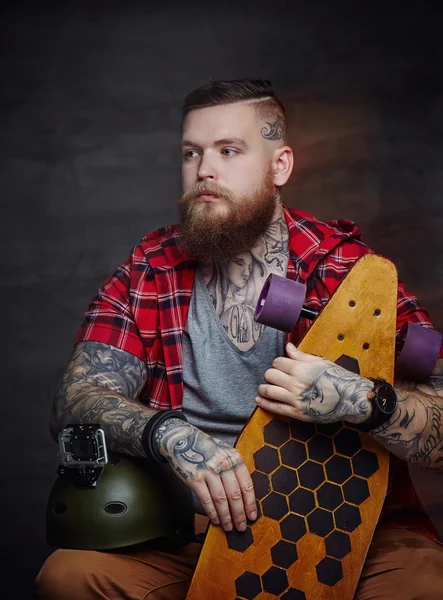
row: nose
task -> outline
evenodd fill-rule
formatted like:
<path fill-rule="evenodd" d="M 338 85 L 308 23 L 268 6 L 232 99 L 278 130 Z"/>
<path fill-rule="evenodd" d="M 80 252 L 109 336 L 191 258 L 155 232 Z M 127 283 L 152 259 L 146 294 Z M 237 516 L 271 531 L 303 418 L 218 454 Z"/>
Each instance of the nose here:
<path fill-rule="evenodd" d="M 211 179 L 213 180 L 217 179 L 217 174 L 215 166 L 213 161 L 207 153 L 203 153 L 200 162 L 198 170 L 198 176 L 199 180 Z"/>

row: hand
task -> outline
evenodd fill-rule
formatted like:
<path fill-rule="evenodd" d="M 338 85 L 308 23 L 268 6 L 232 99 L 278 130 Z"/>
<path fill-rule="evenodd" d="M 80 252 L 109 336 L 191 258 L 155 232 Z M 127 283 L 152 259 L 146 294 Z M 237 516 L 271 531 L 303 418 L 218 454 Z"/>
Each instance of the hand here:
<path fill-rule="evenodd" d="M 343 420 L 355 423 L 360 423 L 368 419 L 372 411 L 372 406 L 367 394 L 373 389 L 373 382 L 349 371 L 325 359 L 302 352 L 289 343 L 286 348 L 288 357 L 279 357 L 274 360 L 273 367 L 265 372 L 264 378 L 267 383 L 259 386 L 256 401 L 260 407 L 276 414 L 311 422 L 328 423 Z"/>
<path fill-rule="evenodd" d="M 176 474 L 195 492 L 203 508 L 213 524 L 222 526 L 225 531 L 231 531 L 234 523 L 239 532 L 246 530 L 246 519 L 255 520 L 257 515 L 253 482 L 240 454 L 232 447 L 222 441 L 203 432 L 194 426 L 179 419 L 172 417 L 160 425 L 155 434 L 155 440 L 161 454 L 167 458 Z"/>

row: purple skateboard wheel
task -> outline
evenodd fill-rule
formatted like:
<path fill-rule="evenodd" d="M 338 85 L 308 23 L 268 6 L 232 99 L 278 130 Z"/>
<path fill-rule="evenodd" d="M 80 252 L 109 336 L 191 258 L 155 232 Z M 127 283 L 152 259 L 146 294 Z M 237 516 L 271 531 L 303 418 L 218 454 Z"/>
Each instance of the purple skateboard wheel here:
<path fill-rule="evenodd" d="M 254 317 L 255 321 L 261 324 L 289 333 L 294 329 L 301 312 L 306 292 L 306 285 L 277 275 L 271 274 L 267 279 L 260 294 Z"/>
<path fill-rule="evenodd" d="M 407 376 L 422 380 L 427 379 L 431 374 L 435 366 L 439 355 L 442 342 L 442 334 L 434 329 L 430 329 L 416 323 L 405 323 L 401 329 L 399 336 L 400 339 L 405 339 L 403 346 L 398 357 L 396 366 L 399 371 Z"/>

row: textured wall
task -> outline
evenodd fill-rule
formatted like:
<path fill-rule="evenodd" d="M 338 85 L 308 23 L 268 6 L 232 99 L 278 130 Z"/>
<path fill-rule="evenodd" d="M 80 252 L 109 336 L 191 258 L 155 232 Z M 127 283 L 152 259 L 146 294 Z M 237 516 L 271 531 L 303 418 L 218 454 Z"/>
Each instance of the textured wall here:
<path fill-rule="evenodd" d="M 55 446 L 47 434 L 51 400 L 87 303 L 97 288 L 145 232 L 177 219 L 175 200 L 179 190 L 177 145 L 181 102 L 185 94 L 210 78 L 269 77 L 286 100 L 291 119 L 291 135 L 297 158 L 296 172 L 285 192 L 286 202 L 324 218 L 349 217 L 362 227 L 364 239 L 376 250 L 396 260 L 401 277 L 430 309 L 436 327 L 443 329 L 443 230 L 442 179 L 443 135 L 440 14 L 416 2 L 386 3 L 380 13 L 367 3 L 298 1 L 224 2 L 210 8 L 202 2 L 138 2 L 127 0 L 118 7 L 109 2 L 16 4 L 1 16 L 1 103 L 0 126 L 2 233 L 1 239 L 3 324 L 7 341 L 2 367 L 6 390 L 2 405 L 3 479 L 7 508 L 3 589 L 5 598 L 28 598 L 30 583 L 49 550 L 44 541 L 44 509 L 56 470 Z M 421 488 L 425 498 L 437 480 L 427 476 Z"/>

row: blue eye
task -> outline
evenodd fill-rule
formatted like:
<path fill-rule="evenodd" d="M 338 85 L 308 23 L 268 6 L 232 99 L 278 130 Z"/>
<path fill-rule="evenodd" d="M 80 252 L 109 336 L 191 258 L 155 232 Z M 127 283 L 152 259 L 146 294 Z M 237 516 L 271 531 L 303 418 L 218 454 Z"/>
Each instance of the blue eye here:
<path fill-rule="evenodd" d="M 186 160 L 188 160 L 195 157 L 197 154 L 197 152 L 192 150 L 189 150 L 184 152 L 183 157 Z"/>
<path fill-rule="evenodd" d="M 233 156 L 238 153 L 237 152 L 236 150 L 229 148 L 224 148 L 222 151 L 223 155 L 229 157 Z M 229 153 L 231 154 L 226 154 Z"/>

